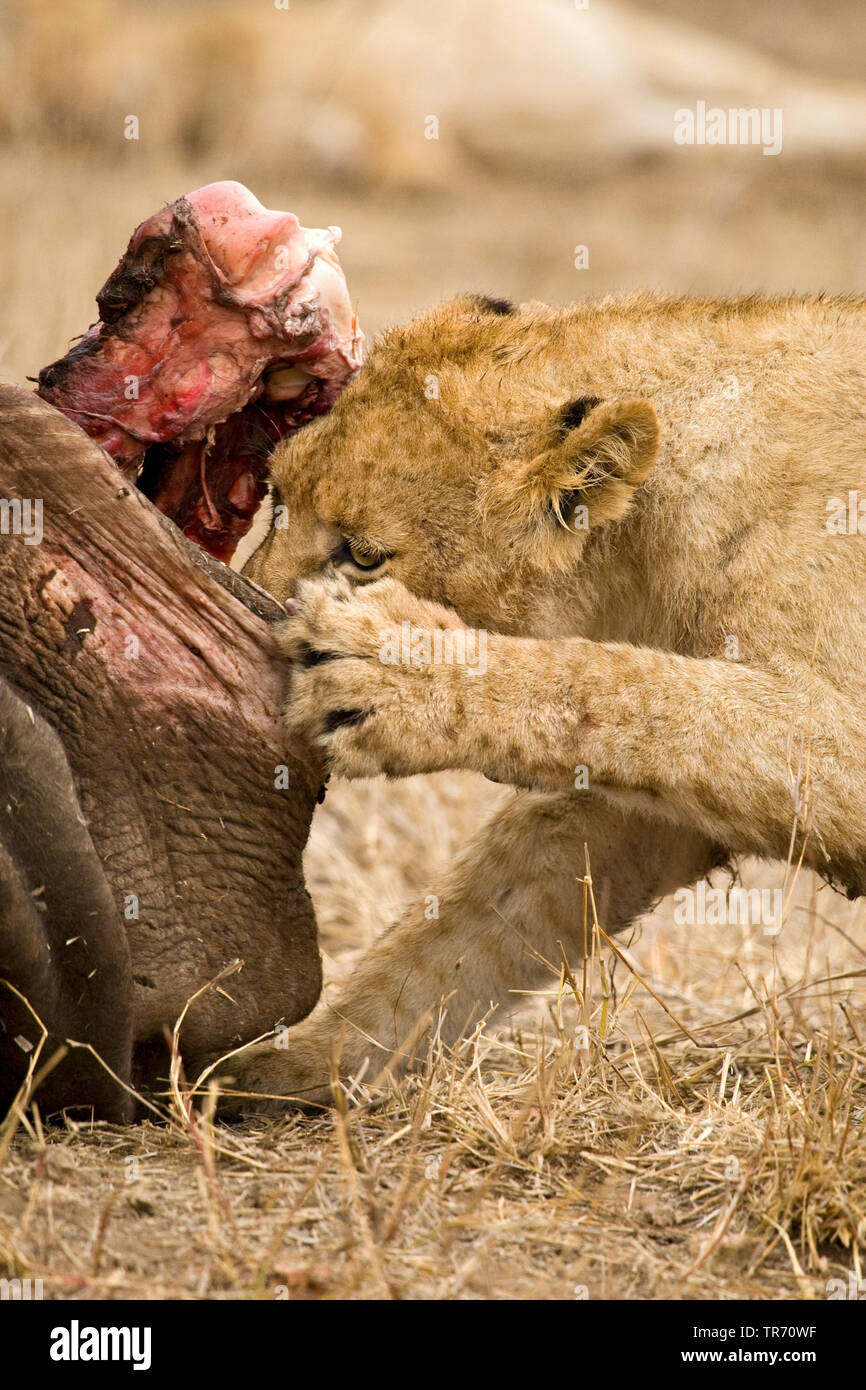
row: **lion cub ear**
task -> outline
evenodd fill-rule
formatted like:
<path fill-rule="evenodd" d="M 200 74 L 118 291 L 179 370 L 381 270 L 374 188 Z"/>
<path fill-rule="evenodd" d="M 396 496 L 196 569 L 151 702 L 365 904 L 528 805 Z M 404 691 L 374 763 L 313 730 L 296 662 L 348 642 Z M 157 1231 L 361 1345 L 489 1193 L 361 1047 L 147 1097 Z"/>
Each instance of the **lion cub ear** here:
<path fill-rule="evenodd" d="M 497 470 L 495 485 L 497 510 L 515 522 L 534 522 L 536 526 L 559 526 L 577 532 L 621 518 L 632 504 L 635 487 L 646 479 L 655 462 L 659 443 L 659 425 L 655 410 L 647 400 L 632 398 L 603 402 L 590 396 L 566 404 L 541 433 L 542 448 L 531 456 Z"/>

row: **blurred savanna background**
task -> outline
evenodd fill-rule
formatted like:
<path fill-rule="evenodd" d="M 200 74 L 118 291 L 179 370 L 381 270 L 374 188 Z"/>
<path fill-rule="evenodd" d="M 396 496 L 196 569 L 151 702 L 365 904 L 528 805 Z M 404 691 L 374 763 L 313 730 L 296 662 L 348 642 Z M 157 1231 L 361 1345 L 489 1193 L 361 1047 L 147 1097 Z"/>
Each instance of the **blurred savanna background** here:
<path fill-rule="evenodd" d="M 211 180 L 240 179 L 269 207 L 293 210 L 306 226 L 341 225 L 341 264 L 368 335 L 459 289 L 556 302 L 643 286 L 699 294 L 866 290 L 866 14 L 857 0 L 754 5 L 751 0 L 587 0 L 76 0 L 3 0 L 0 28 L 0 379 L 22 381 L 62 354 L 95 317 L 95 296 L 137 224 L 163 204 Z M 476 1036 L 454 1055 L 433 1054 L 429 1072 L 375 1098 L 360 1089 L 338 1113 L 224 1131 L 166 1108 L 166 1122 L 129 1130 L 22 1127 L 0 1160 L 0 1264 L 60 1297 L 826 1298 L 830 1280 L 861 1279 L 866 1230 L 864 913 L 790 866 L 744 865 L 745 882 L 786 891 L 786 923 L 776 937 L 755 926 L 680 926 L 665 903 L 615 958 L 601 935 L 591 968 L 551 962 L 549 988 L 522 1003 L 513 1025 Z M 306 863 L 331 985 L 413 894 L 425 890 L 498 798 L 496 789 L 468 775 L 333 787 L 316 817 Z M 675 111 L 706 106 L 780 110 L 782 150 L 674 142 Z M 581 855 L 574 862 L 576 903 L 590 903 Z"/>

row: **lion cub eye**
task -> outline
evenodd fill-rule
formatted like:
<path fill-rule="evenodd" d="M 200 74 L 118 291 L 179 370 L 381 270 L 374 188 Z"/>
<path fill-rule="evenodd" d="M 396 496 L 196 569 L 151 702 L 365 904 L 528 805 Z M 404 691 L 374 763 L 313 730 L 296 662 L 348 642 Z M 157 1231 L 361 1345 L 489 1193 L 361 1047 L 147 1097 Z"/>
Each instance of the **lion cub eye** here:
<path fill-rule="evenodd" d="M 346 549 L 349 557 L 354 564 L 360 568 L 368 570 L 379 566 L 389 557 L 386 553 L 372 543 L 363 539 L 348 538 L 346 542 Z"/>

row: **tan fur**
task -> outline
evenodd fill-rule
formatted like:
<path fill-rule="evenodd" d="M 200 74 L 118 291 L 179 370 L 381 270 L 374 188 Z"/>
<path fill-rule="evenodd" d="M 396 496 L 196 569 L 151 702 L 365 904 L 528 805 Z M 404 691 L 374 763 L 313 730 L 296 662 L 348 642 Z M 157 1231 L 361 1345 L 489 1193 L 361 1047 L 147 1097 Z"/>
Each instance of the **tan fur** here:
<path fill-rule="evenodd" d="M 468 768 L 517 787 L 438 890 L 438 918 L 420 902 L 375 945 L 333 1009 L 320 1011 L 294 1031 L 287 1053 L 263 1045 L 232 1067 L 244 1087 L 320 1098 L 338 1038 L 345 1072 L 416 1055 L 418 1026 L 445 1002 L 444 1037 L 539 978 L 538 958 L 582 951 L 584 843 L 588 843 L 607 928 L 622 928 L 674 887 L 692 882 L 731 855 L 796 856 L 852 895 L 866 893 L 866 537 L 827 529 L 830 499 L 866 498 L 866 303 L 860 299 L 686 300 L 639 294 L 556 310 L 534 303 L 503 315 L 464 295 L 386 336 L 334 410 L 278 451 L 272 474 L 290 523 L 274 530 L 246 570 L 279 597 L 298 596 L 283 646 L 299 663 L 286 712 L 291 730 L 319 740 L 337 774 L 354 777 Z M 407 623 L 422 633 L 468 625 L 488 632 L 485 670 L 424 657 L 389 665 L 381 659 L 383 636 Z M 364 541 L 392 557 L 368 574 L 335 553 L 346 537 Z M 589 789 L 574 791 L 576 770 L 584 767 Z"/>

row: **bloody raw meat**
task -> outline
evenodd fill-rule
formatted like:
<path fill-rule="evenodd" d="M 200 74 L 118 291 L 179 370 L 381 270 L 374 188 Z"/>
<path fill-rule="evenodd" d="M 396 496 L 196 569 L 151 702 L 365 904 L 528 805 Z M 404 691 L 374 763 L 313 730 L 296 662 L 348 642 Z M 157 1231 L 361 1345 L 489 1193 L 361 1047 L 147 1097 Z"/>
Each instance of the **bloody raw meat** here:
<path fill-rule="evenodd" d="M 302 228 L 294 214 L 269 211 L 239 182 L 220 182 L 206 186 L 164 208 L 135 229 L 123 258 L 96 297 L 100 318 L 64 357 L 39 372 L 37 393 L 83 427 L 182 531 L 217 558 L 229 560 L 264 497 L 269 456 L 279 439 L 328 409 L 359 368 L 362 340 L 335 250 L 340 229 L 313 230 Z"/>

